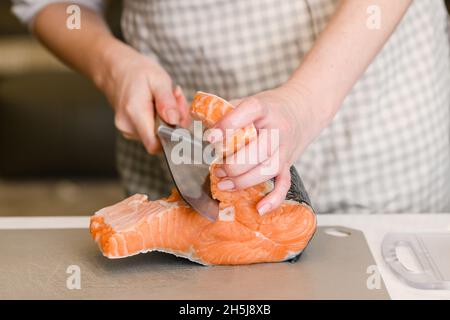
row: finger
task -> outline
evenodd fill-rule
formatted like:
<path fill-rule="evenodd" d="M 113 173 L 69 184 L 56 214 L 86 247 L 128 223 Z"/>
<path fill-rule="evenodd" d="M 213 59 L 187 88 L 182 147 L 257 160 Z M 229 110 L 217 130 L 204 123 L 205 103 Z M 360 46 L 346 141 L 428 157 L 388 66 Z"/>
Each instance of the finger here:
<path fill-rule="evenodd" d="M 230 100 L 229 103 L 236 107 L 237 106 L 244 100 L 242 99 L 232 99 L 234 100 Z"/>
<path fill-rule="evenodd" d="M 125 139 L 126 138 L 128 140 L 140 140 L 138 135 L 136 134 L 132 134 L 121 132 L 121 133 Z"/>
<path fill-rule="evenodd" d="M 132 140 L 139 140 L 139 136 L 135 129 L 133 124 L 129 117 L 123 114 L 116 114 L 114 121 L 115 122 L 115 126 L 120 133 L 127 139 Z"/>
<path fill-rule="evenodd" d="M 217 168 L 219 174 L 225 173 L 226 176 L 233 177 L 241 175 L 252 169 L 272 156 L 279 146 L 279 136 L 274 134 L 273 130 L 261 129 L 259 132 L 257 139 L 252 140 L 244 147 L 238 150 L 235 154 L 231 155 L 224 160 L 223 166 Z M 219 170 L 222 169 L 222 172 Z"/>
<path fill-rule="evenodd" d="M 272 156 L 262 163 L 253 168 L 245 173 L 239 176 L 235 177 L 227 177 L 219 181 L 218 185 L 217 185 L 220 190 L 228 190 L 245 189 L 266 181 L 278 175 L 280 171 L 280 150 L 278 149 Z"/>
<path fill-rule="evenodd" d="M 176 100 L 177 107 L 181 115 L 180 126 L 187 128 L 190 124 L 192 120 L 191 116 L 190 115 L 188 103 L 180 86 L 177 85 L 174 91 L 175 100 Z"/>
<path fill-rule="evenodd" d="M 214 127 L 221 130 L 225 133 L 229 130 L 233 131 L 239 129 L 240 129 L 252 124 L 255 121 L 263 117 L 266 113 L 266 108 L 262 106 L 258 99 L 251 97 L 242 100 L 240 104 L 233 110 L 224 116 Z"/>
<path fill-rule="evenodd" d="M 158 83 L 154 88 L 153 92 L 155 103 L 156 110 L 163 120 L 170 124 L 175 125 L 179 124 L 181 117 L 177 104 L 177 102 L 172 88 L 172 84 L 170 80 L 166 80 Z"/>
<path fill-rule="evenodd" d="M 291 178 L 290 173 L 289 166 L 285 166 L 275 180 L 275 186 L 273 190 L 257 204 L 257 209 L 260 215 L 266 214 L 268 212 L 275 209 L 281 205 L 285 199 L 287 193 L 290 187 L 291 183 Z"/>
<path fill-rule="evenodd" d="M 154 112 L 153 106 L 150 101 L 148 104 L 143 107 L 137 107 L 131 108 L 132 120 L 134 124 L 136 130 L 139 135 L 140 139 L 144 145 L 147 151 L 151 154 L 156 154 L 161 148 L 159 140 L 156 136 L 154 125 Z"/>
<path fill-rule="evenodd" d="M 204 133 L 204 140 L 209 141 L 210 143 L 218 146 L 223 141 L 224 137 L 222 130 L 215 128 L 208 128 L 210 129 L 206 129 Z"/>

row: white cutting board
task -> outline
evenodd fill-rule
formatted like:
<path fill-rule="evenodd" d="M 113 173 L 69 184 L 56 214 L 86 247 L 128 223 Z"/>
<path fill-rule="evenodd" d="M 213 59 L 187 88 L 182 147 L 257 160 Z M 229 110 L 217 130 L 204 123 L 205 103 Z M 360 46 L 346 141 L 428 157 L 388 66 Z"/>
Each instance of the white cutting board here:
<path fill-rule="evenodd" d="M 324 233 L 329 227 L 320 227 L 313 239 L 298 261 L 294 263 L 289 262 L 238 266 L 222 266 L 204 267 L 184 259 L 161 253 L 147 253 L 124 259 L 110 260 L 102 256 L 87 229 L 0 230 L 0 299 L 390 299 L 378 272 L 364 236 L 360 231 L 335 226 L 349 236 L 343 237 L 335 236 Z"/>

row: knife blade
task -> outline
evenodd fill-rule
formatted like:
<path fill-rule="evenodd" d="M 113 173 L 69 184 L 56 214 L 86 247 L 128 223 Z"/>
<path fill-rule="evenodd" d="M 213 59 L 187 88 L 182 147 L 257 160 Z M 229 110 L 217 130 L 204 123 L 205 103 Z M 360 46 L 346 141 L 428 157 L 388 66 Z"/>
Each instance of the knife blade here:
<path fill-rule="evenodd" d="M 202 160 L 200 164 L 194 163 L 192 155 L 198 154 L 202 155 L 204 146 L 203 142 L 195 137 L 186 129 L 171 126 L 166 123 L 158 116 L 156 118 L 157 134 L 160 139 L 166 161 L 171 175 L 175 185 L 183 200 L 204 217 L 212 221 L 216 221 L 219 211 L 218 202 L 212 198 L 210 188 L 209 169 L 209 165 Z M 179 152 L 181 147 L 185 150 L 190 150 L 190 152 Z"/>

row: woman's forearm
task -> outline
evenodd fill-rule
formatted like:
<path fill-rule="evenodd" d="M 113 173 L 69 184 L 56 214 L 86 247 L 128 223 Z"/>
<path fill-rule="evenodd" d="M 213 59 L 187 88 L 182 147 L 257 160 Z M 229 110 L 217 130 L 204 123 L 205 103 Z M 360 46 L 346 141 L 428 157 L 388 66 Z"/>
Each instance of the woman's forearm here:
<path fill-rule="evenodd" d="M 81 6 L 81 29 L 70 29 L 66 27 L 66 22 L 68 15 L 66 12 L 67 4 L 61 3 L 47 5 L 36 17 L 32 26 L 33 32 L 42 43 L 59 58 L 68 65 L 89 77 L 98 85 L 103 81 L 103 77 L 107 74 L 108 64 L 114 54 L 122 50 L 129 50 L 126 45 L 115 38 L 111 33 L 102 17 L 97 13 L 87 8 Z"/>
<path fill-rule="evenodd" d="M 409 6 L 413 0 L 342 0 L 327 26 L 318 39 L 299 67 L 288 82 L 297 88 L 301 87 L 306 94 L 317 98 L 312 101 L 320 99 L 323 109 L 319 108 L 315 111 L 319 113 L 318 117 L 322 122 L 323 127 L 327 125 L 336 112 L 351 89 L 383 46 L 393 32 Z M 380 29 L 372 29 L 367 23 L 369 16 L 367 10 L 370 6 L 378 6 L 380 14 Z"/>

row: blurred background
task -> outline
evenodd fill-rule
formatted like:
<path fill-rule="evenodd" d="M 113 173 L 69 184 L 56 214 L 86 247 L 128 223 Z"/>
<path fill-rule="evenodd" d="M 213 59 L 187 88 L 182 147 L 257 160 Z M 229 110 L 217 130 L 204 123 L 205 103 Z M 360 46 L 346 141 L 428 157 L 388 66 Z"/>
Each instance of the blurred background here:
<path fill-rule="evenodd" d="M 89 81 L 64 66 L 35 40 L 11 12 L 11 5 L 9 1 L 0 1 L 0 216 L 73 215 L 89 215 L 99 208 L 116 202 L 124 197 L 115 168 L 115 133 L 112 110 L 103 96 Z M 121 1 L 110 1 L 106 16 L 111 29 L 120 38 L 120 21 Z"/>
<path fill-rule="evenodd" d="M 0 216 L 79 215 L 89 215 L 101 207 L 112 204 L 125 197 L 115 169 L 115 132 L 113 124 L 113 112 L 102 95 L 93 86 L 89 81 L 65 67 L 45 50 L 28 32 L 10 12 L 10 1 L 0 1 Z M 106 16 L 108 22 L 115 35 L 120 37 L 120 21 L 121 1 L 109 1 Z M 448 7 L 450 0 L 446 0 Z"/>

